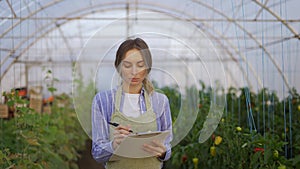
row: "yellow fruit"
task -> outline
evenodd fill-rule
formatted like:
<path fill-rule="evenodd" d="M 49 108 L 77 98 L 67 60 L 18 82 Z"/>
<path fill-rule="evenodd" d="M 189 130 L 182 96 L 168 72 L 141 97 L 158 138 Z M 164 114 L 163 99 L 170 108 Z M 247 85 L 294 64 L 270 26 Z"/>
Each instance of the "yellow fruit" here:
<path fill-rule="evenodd" d="M 276 158 L 280 157 L 279 156 L 279 152 L 276 150 L 273 151 L 273 156 Z"/>
<path fill-rule="evenodd" d="M 210 148 L 210 153 L 213 157 L 216 156 L 216 148 L 217 147 L 213 146 L 211 147 Z"/>
<path fill-rule="evenodd" d="M 242 128 L 238 126 L 237 128 L 236 126 L 236 130 L 239 132 L 243 131 L 242 130 Z"/>
<path fill-rule="evenodd" d="M 199 165 L 198 164 L 198 160 L 199 162 L 198 158 L 193 158 L 192 160 L 195 166 Z"/>
<path fill-rule="evenodd" d="M 216 136 L 215 139 L 214 143 L 215 145 L 219 145 L 222 141 L 222 137 L 220 136 Z"/>
<path fill-rule="evenodd" d="M 278 168 L 279 169 L 286 169 L 286 166 L 281 164 L 280 165 Z"/>

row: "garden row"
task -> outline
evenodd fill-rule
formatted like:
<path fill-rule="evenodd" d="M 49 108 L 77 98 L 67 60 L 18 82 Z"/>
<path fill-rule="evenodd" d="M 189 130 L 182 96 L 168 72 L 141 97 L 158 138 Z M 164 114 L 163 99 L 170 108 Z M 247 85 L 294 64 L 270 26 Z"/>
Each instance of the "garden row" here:
<path fill-rule="evenodd" d="M 290 91 L 288 97 L 281 100 L 276 96 L 276 93 L 263 89 L 256 93 L 250 92 L 248 88 L 235 89 L 231 87 L 226 94 L 226 103 L 223 115 L 217 128 L 208 140 L 203 143 L 198 143 L 199 132 L 202 128 L 210 107 L 212 88 L 205 88 L 204 84 L 199 92 L 199 109 L 197 119 L 193 127 L 185 138 L 177 145 L 172 148 L 172 158 L 166 164 L 166 168 L 181 168 L 185 169 L 200 168 L 209 168 L 220 169 L 224 168 L 239 169 L 251 168 L 252 169 L 273 169 L 300 168 L 300 132 L 297 131 L 300 127 L 299 119 L 300 109 L 300 98 L 298 93 L 294 89 Z M 180 109 L 181 95 L 175 88 L 166 87 L 161 89 L 169 97 L 173 121 L 175 121 Z"/>
<path fill-rule="evenodd" d="M 239 168 L 243 169 L 248 168 L 254 169 L 259 168 L 263 169 L 272 168 L 280 169 L 289 168 L 300 168 L 300 133 L 296 131 L 300 126 L 300 98 L 298 93 L 294 89 L 290 91 L 288 97 L 280 100 L 276 95 L 276 93 L 263 89 L 255 93 L 251 92 L 246 88 L 237 89 L 231 87 L 226 94 L 226 103 L 223 115 L 218 127 L 209 139 L 203 143 L 198 143 L 199 132 L 203 127 L 204 122 L 209 111 L 212 98 L 212 88 L 207 88 L 203 85 L 199 93 L 198 115 L 193 127 L 184 139 L 177 145 L 172 148 L 172 158 L 165 164 L 167 168 L 235 168 Z M 78 168 L 76 162 L 79 156 L 78 151 L 84 148 L 84 144 L 87 137 L 80 125 L 73 107 L 69 104 L 61 107 L 58 102 L 54 98 L 50 114 L 45 113 L 41 114 L 26 106 L 15 106 L 18 117 L 7 120 L 0 119 L 0 168 Z M 175 122 L 179 112 L 181 104 L 181 96 L 177 89 L 169 86 L 159 89 L 169 97 L 173 122 Z M 21 99 L 17 93 L 5 93 L 6 97 L 11 100 L 6 104 L 10 105 L 21 105 L 28 104 L 28 101 Z M 71 99 L 65 96 L 66 101 Z"/>
<path fill-rule="evenodd" d="M 81 156 L 77 153 L 85 147 L 85 141 L 87 138 L 79 123 L 75 112 L 70 103 L 62 107 L 54 100 L 51 108 L 53 113 L 38 113 L 33 109 L 28 106 L 14 106 L 17 117 L 6 119 L 0 119 L 0 168 L 8 169 L 11 168 L 40 168 L 47 169 L 60 168 L 58 169 L 78 168 L 76 161 Z M 12 92 L 3 94 L 9 99 L 8 106 L 17 105 L 29 105 L 28 100 L 23 99 L 16 93 Z M 65 98 L 66 100 L 70 100 L 70 98 Z"/>

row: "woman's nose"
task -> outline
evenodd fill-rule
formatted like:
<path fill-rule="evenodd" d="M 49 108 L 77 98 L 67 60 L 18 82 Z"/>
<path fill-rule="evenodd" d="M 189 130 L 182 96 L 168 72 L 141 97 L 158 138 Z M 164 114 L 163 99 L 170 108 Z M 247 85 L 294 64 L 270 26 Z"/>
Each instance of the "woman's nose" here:
<path fill-rule="evenodd" d="M 136 66 L 132 66 L 131 74 L 132 73 L 134 75 L 135 75 L 139 72 L 138 71 Z"/>

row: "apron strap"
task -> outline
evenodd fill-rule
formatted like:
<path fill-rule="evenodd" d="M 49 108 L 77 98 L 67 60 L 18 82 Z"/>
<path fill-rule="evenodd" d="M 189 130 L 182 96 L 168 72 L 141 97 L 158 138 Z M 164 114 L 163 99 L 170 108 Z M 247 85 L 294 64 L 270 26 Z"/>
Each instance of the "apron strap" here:
<path fill-rule="evenodd" d="M 117 88 L 115 99 L 115 110 L 120 112 L 120 107 L 122 92 L 122 87 L 121 86 Z"/>
<path fill-rule="evenodd" d="M 150 96 L 149 96 L 147 91 L 145 89 L 144 94 L 145 102 L 147 111 L 153 110 L 152 109 L 152 108 L 150 100 Z"/>

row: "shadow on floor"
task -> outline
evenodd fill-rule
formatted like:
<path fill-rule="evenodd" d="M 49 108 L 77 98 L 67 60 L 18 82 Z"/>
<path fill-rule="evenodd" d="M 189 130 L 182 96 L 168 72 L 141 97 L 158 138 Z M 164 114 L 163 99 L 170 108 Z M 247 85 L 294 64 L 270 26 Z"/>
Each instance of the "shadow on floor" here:
<path fill-rule="evenodd" d="M 91 140 L 87 141 L 86 142 L 86 146 L 85 151 L 84 149 L 81 153 L 80 151 L 81 158 L 77 161 L 79 169 L 104 169 L 103 165 L 99 163 L 96 162 L 93 158 L 91 154 Z"/>

